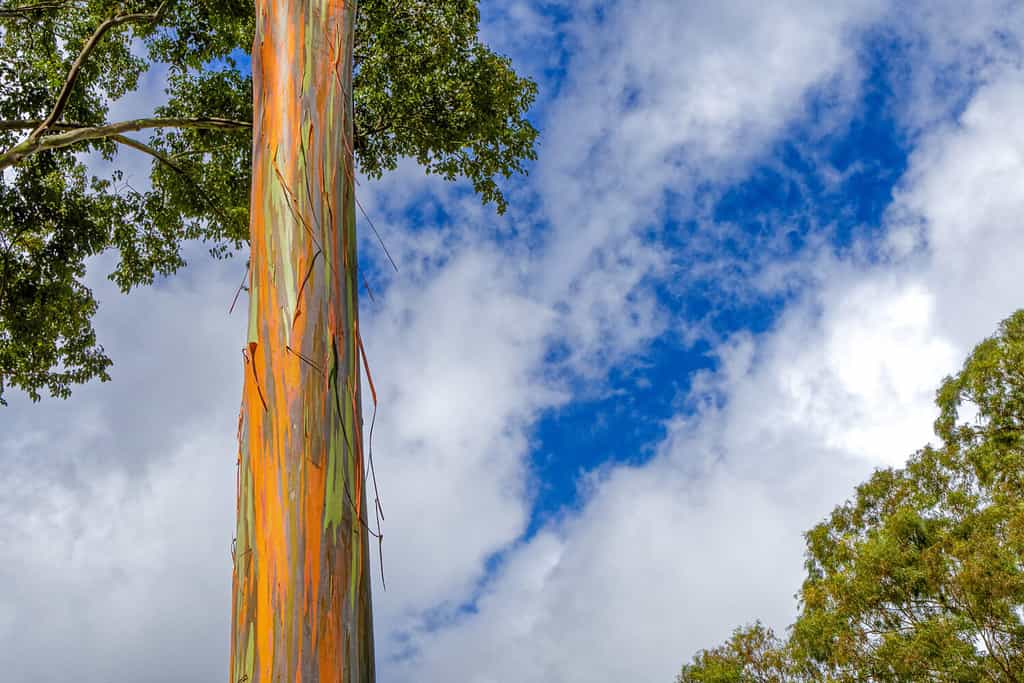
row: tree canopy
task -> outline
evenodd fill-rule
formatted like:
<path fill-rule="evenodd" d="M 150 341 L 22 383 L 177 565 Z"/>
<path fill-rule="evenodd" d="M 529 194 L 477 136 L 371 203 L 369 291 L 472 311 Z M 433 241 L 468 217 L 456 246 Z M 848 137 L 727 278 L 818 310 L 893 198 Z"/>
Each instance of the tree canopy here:
<path fill-rule="evenodd" d="M 119 255 L 111 277 L 124 292 L 183 267 L 182 246 L 186 240 L 205 240 L 216 257 L 243 247 L 247 238 L 251 165 L 252 81 L 247 64 L 255 26 L 252 0 L 0 0 L 0 255 L 0 404 L 7 386 L 17 386 L 37 401 L 43 392 L 66 398 L 74 385 L 94 378 L 107 379 L 110 362 L 91 325 L 98 304 L 83 280 L 87 259 L 111 249 Z M 428 171 L 448 179 L 467 178 L 481 198 L 503 212 L 507 206 L 496 179 L 524 171 L 525 160 L 533 159 L 537 132 L 524 116 L 536 93 L 535 83 L 515 73 L 509 60 L 480 43 L 477 0 L 361 0 L 357 17 L 353 85 L 355 137 L 352 149 L 361 173 L 373 178 L 395 168 L 402 157 L 412 157 Z M 141 78 L 154 66 L 166 70 L 166 103 L 133 119 L 110 120 L 110 103 L 138 88 Z M 89 154 L 114 162 L 126 147 L 153 159 L 149 187 L 135 187 L 123 171 L 95 172 Z"/>
<path fill-rule="evenodd" d="M 680 672 L 679 683 L 702 681 L 1024 681 L 1024 310 L 1002 322 L 996 335 L 976 346 L 959 373 L 944 380 L 936 396 L 940 414 L 934 426 L 941 445 L 922 448 L 901 468 L 880 469 L 856 490 L 855 496 L 806 534 L 806 576 L 799 594 L 800 612 L 784 642 L 759 624 L 736 631 L 729 643 L 700 653 Z"/>

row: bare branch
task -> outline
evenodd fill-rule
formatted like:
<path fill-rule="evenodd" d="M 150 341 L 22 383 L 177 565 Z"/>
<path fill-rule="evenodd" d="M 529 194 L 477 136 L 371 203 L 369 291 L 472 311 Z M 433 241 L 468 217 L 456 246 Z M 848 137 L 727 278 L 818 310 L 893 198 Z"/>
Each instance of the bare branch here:
<path fill-rule="evenodd" d="M 111 135 L 109 138 L 119 143 L 150 155 L 181 175 L 188 177 L 186 171 L 157 149 L 138 141 L 123 135 Z"/>
<path fill-rule="evenodd" d="M 25 121 L 11 120 L 0 120 L 0 130 L 18 130 L 35 128 L 42 120 Z"/>
<path fill-rule="evenodd" d="M 72 89 L 83 66 L 102 38 L 110 29 L 123 24 L 144 21 L 155 22 L 160 18 L 171 0 L 165 0 L 154 13 L 138 13 L 118 15 L 109 18 L 100 24 L 83 46 L 68 72 L 64 84 L 50 113 L 30 134 L 29 140 L 38 139 L 48 127 L 59 119 L 70 97 Z"/>
<path fill-rule="evenodd" d="M 52 124 L 51 128 L 63 131 L 35 139 L 31 137 L 0 155 L 0 169 L 13 166 L 28 156 L 42 151 L 63 148 L 83 141 L 113 138 L 124 133 L 157 128 L 198 129 L 208 129 L 230 131 L 251 129 L 252 123 L 220 118 L 142 118 L 97 126 L 77 126 L 77 124 Z M 32 121 L 0 121 L 0 130 L 13 130 L 30 128 L 38 122 Z"/>

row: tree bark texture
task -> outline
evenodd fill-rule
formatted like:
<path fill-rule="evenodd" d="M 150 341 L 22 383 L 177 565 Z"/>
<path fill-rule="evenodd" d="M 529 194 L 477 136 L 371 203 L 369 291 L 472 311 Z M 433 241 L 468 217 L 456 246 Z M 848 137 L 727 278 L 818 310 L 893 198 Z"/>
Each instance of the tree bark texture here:
<path fill-rule="evenodd" d="M 368 683 L 374 680 L 373 648 L 359 374 L 361 346 L 358 328 L 351 82 L 355 0 L 256 0 L 256 33 L 252 53 L 254 81 L 254 118 L 248 344 L 243 352 L 245 378 L 239 426 L 238 516 L 234 558 L 231 683 Z"/>

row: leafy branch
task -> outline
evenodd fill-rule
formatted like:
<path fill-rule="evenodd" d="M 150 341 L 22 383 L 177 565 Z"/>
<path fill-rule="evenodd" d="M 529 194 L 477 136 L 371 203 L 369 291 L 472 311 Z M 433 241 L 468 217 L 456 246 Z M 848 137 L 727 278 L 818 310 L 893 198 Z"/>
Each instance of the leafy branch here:
<path fill-rule="evenodd" d="M 226 225 L 230 224 L 231 220 L 223 211 L 219 205 L 188 172 L 171 158 L 151 146 L 123 135 L 111 135 L 110 139 L 122 145 L 135 149 L 152 157 L 179 175 L 197 194 L 209 208 Z"/>
<path fill-rule="evenodd" d="M 75 83 L 82 68 L 105 34 L 114 27 L 129 23 L 146 21 L 155 22 L 159 20 L 171 1 L 164 0 L 154 13 L 136 13 L 116 15 L 107 19 L 99 25 L 84 45 L 69 70 L 62 88 L 50 113 L 30 134 L 28 141 L 35 141 L 46 131 L 48 127 L 59 119 L 66 106 Z"/>
<path fill-rule="evenodd" d="M 139 119 L 100 126 L 78 126 L 72 127 L 59 121 L 71 97 L 72 92 L 83 68 L 105 35 L 113 28 L 130 23 L 154 23 L 159 21 L 173 0 L 164 0 L 154 12 L 116 14 L 102 21 L 85 42 L 69 69 L 59 93 L 48 115 L 40 121 L 0 121 L 0 130 L 32 129 L 27 138 L 0 155 L 0 169 L 12 166 L 37 152 L 65 147 L 85 140 L 106 138 L 145 128 L 172 126 L 180 127 L 235 128 L 245 127 L 245 124 L 217 119 L 193 119 L 165 120 L 161 125 L 158 119 Z M 23 17 L 32 13 L 69 7 L 71 3 L 57 1 L 0 9 L 0 17 Z M 49 134 L 55 130 L 64 131 L 56 134 Z"/>

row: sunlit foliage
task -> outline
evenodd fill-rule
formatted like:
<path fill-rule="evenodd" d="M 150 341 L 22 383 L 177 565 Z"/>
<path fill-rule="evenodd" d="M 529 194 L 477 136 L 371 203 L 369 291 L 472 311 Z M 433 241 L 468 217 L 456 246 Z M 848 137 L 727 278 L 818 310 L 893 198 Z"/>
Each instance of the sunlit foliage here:
<path fill-rule="evenodd" d="M 936 395 L 940 416 L 934 425 L 941 444 L 917 451 L 902 469 L 881 469 L 857 489 L 854 496 L 807 533 L 807 575 L 799 594 L 801 611 L 784 642 L 758 626 L 737 632 L 729 643 L 698 655 L 683 671 L 679 681 L 1019 681 L 1024 671 L 1024 310 L 1003 321 L 996 335 L 977 345 L 958 374 L 945 379 Z M 773 671 L 771 677 L 755 673 L 761 670 Z"/>

